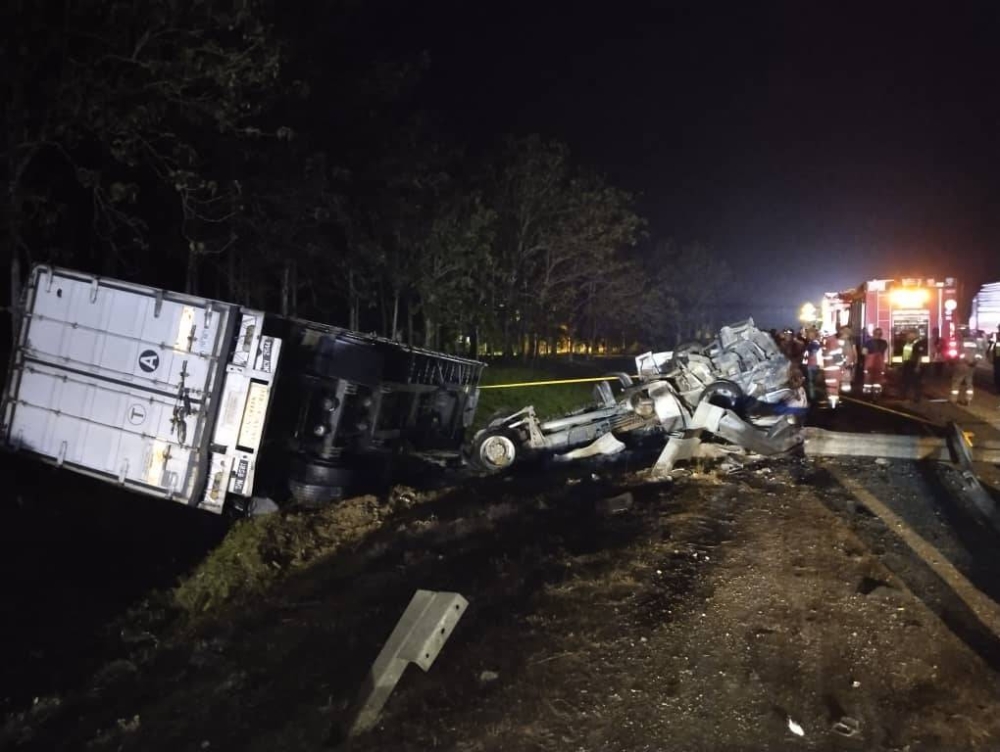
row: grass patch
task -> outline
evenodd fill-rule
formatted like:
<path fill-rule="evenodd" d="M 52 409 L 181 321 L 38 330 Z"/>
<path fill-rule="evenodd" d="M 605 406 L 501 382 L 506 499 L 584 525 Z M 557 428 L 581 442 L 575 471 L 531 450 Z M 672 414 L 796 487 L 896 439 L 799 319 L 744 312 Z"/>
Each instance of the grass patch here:
<path fill-rule="evenodd" d="M 480 430 L 498 411 L 513 412 L 529 405 L 534 406 L 537 415 L 543 419 L 556 417 L 593 403 L 594 382 L 583 383 L 482 390 L 472 431 Z M 504 384 L 607 375 L 600 362 L 581 365 L 569 371 L 557 364 L 543 364 L 533 367 L 502 365 L 491 365 L 484 370 L 481 385 Z M 621 392 L 616 380 L 610 381 L 617 394 Z"/>
<path fill-rule="evenodd" d="M 391 512 L 391 506 L 382 505 L 374 496 L 364 496 L 346 500 L 317 511 L 274 514 L 238 522 L 218 547 L 172 593 L 172 603 L 189 617 L 204 615 L 227 603 L 238 602 L 263 593 L 277 582 L 325 557 L 355 544 L 377 529 Z"/>
<path fill-rule="evenodd" d="M 184 580 L 170 593 L 173 605 L 190 618 L 208 614 L 228 603 L 243 601 L 262 594 L 289 575 L 307 567 L 322 558 L 354 545 L 379 527 L 393 513 L 394 503 L 384 504 L 371 495 L 342 501 L 319 511 L 280 513 L 238 522 L 218 547 Z M 583 383 L 493 390 L 488 389 L 481 392 L 474 430 L 483 427 L 491 416 L 503 409 L 514 411 L 531 404 L 541 418 L 555 417 L 591 404 L 594 383 Z M 548 363 L 535 367 L 492 365 L 484 370 L 482 383 L 487 385 L 605 375 L 606 365 L 596 362 L 575 364 Z M 618 393 L 617 382 L 611 381 Z"/>

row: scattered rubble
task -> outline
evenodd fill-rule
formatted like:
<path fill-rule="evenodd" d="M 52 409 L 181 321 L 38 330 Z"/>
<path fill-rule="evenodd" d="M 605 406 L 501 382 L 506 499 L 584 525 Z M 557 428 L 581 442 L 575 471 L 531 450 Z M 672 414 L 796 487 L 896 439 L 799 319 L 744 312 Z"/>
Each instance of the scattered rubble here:
<path fill-rule="evenodd" d="M 801 737 L 805 735 L 804 728 L 803 730 L 802 726 L 790 717 L 787 717 L 787 725 L 789 730 L 796 735 Z"/>

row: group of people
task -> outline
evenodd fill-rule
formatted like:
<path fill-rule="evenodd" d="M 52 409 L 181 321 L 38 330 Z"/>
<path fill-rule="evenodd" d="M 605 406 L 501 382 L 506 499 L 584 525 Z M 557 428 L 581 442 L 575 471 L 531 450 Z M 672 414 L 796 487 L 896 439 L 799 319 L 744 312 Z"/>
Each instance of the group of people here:
<path fill-rule="evenodd" d="M 850 327 L 844 326 L 834 334 L 824 334 L 814 327 L 805 327 L 796 332 L 789 328 L 779 332 L 772 330 L 772 334 L 780 349 L 793 364 L 800 363 L 804 366 L 806 387 L 810 401 L 814 401 L 821 396 L 832 402 L 838 400 L 842 382 L 854 383 L 860 365 L 864 393 L 874 398 L 881 396 L 885 377 L 888 343 L 883 337 L 882 329 L 876 329 L 858 345 Z"/>
<path fill-rule="evenodd" d="M 793 364 L 804 365 L 807 392 L 811 402 L 820 397 L 820 389 L 824 387 L 826 398 L 834 403 L 838 399 L 841 383 L 861 382 L 863 395 L 873 399 L 881 398 L 884 389 L 887 361 L 890 357 L 889 344 L 880 327 L 856 339 L 850 327 L 844 326 L 835 334 L 824 334 L 814 327 L 805 327 L 796 332 L 791 329 L 770 331 L 779 348 Z M 992 362 L 994 385 L 1000 395 L 1000 324 L 987 346 L 970 332 L 957 343 L 957 353 L 945 353 L 951 343 L 945 342 L 936 328 L 928 339 L 914 329 L 903 333 L 901 348 L 895 353 L 901 362 L 900 389 L 902 398 L 919 402 L 923 392 L 923 379 L 928 367 L 938 376 L 943 375 L 946 361 L 951 362 L 951 379 L 950 400 L 955 404 L 970 405 L 974 395 L 974 375 L 977 365 L 985 359 Z"/>

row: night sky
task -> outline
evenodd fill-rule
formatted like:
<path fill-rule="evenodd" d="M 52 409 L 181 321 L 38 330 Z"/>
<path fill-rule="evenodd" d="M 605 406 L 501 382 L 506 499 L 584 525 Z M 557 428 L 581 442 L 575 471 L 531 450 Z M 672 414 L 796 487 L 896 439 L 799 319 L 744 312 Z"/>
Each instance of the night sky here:
<path fill-rule="evenodd" d="M 739 284 L 732 297 L 732 316 L 751 314 L 767 326 L 793 323 L 800 303 L 875 277 L 956 275 L 969 287 L 1000 277 L 996 203 L 1000 170 L 1000 5 L 900 4 L 893 10 L 839 4 L 820 10 L 809 4 L 671 4 L 666 10 L 622 2 L 600 4 L 439 2 L 390 11 L 383 5 L 371 43 L 408 55 L 425 49 L 431 58 L 420 96 L 464 142 L 485 144 L 506 132 L 536 132 L 568 142 L 577 160 L 633 192 L 654 236 L 707 242 L 736 269 Z"/>

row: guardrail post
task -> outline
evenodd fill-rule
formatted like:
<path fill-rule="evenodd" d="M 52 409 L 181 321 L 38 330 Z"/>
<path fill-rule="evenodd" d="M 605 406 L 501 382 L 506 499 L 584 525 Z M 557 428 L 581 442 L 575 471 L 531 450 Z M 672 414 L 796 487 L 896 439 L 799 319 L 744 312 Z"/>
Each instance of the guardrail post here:
<path fill-rule="evenodd" d="M 354 736 L 373 727 L 381 711 L 409 663 L 415 663 L 426 672 L 431 666 L 468 606 L 468 601 L 458 593 L 417 590 L 373 664 L 361 688 L 355 713 L 348 730 L 348 736 Z"/>

